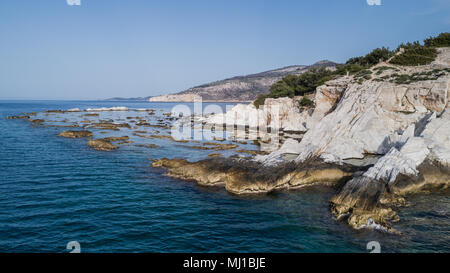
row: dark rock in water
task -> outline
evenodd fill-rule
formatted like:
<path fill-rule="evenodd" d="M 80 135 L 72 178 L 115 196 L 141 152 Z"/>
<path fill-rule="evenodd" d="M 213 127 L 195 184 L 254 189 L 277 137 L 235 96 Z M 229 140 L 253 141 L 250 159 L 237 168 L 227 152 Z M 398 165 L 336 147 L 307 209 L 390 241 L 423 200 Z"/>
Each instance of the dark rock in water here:
<path fill-rule="evenodd" d="M 77 124 L 73 124 L 69 125 L 48 125 L 48 127 L 53 127 L 68 128 L 76 128 L 81 127 Z"/>
<path fill-rule="evenodd" d="M 227 158 L 217 158 L 207 159 L 196 162 L 189 162 L 183 159 L 168 159 L 164 158 L 153 162 L 152 166 L 164 168 L 169 170 L 168 175 L 177 178 L 185 180 L 195 180 L 200 185 L 209 186 L 224 185 L 227 191 L 237 194 L 242 194 L 265 193 L 280 189 L 289 189 L 317 185 L 326 185 L 330 186 L 342 183 L 350 178 L 354 169 L 346 165 L 341 166 L 312 161 L 308 163 L 304 163 L 300 166 L 292 162 L 277 166 L 265 166 L 260 163 L 252 161 Z"/>
<path fill-rule="evenodd" d="M 102 139 L 109 142 L 111 142 L 122 141 L 129 140 L 129 137 L 127 136 L 122 136 L 120 137 L 107 137 Z"/>
<path fill-rule="evenodd" d="M 389 221 L 395 221 L 398 217 L 392 209 L 387 206 L 380 204 L 380 200 L 386 191 L 386 183 L 382 181 L 378 181 L 368 177 L 362 176 L 354 178 L 345 184 L 341 191 L 330 199 L 332 213 L 339 219 L 345 217 L 350 226 L 357 229 L 364 227 L 371 223 L 376 223 L 388 231 L 395 232 L 395 231 Z"/>
<path fill-rule="evenodd" d="M 38 125 L 43 123 L 44 122 L 46 121 L 42 119 L 30 119 L 28 120 L 34 124 Z"/>
<path fill-rule="evenodd" d="M 216 147 L 212 147 L 196 146 L 186 146 L 184 147 L 192 149 L 205 150 L 214 150 L 215 148 Z"/>
<path fill-rule="evenodd" d="M 105 122 L 101 122 L 99 123 L 92 123 L 92 125 L 88 127 L 91 128 L 93 128 L 107 130 L 119 130 L 119 128 L 131 128 L 131 126 L 127 123 L 115 123 Z"/>
<path fill-rule="evenodd" d="M 77 138 L 88 137 L 92 137 L 93 135 L 93 133 L 89 131 L 85 130 L 81 130 L 83 131 L 65 131 L 61 132 L 58 136 L 62 137 L 71 138 Z"/>
<path fill-rule="evenodd" d="M 330 201 L 332 213 L 339 219 L 345 218 L 350 226 L 357 229 L 372 226 L 394 233 L 400 233 L 392 227 L 392 222 L 397 222 L 399 218 L 394 209 L 406 205 L 405 197 L 410 194 L 440 190 L 445 190 L 450 188 L 450 168 L 427 161 L 418 167 L 419 172 L 418 176 L 399 174 L 394 181 L 387 181 L 379 180 L 369 177 L 363 175 L 355 177 L 345 184 L 345 185 Z"/>
<path fill-rule="evenodd" d="M 59 110 L 47 110 L 44 112 L 49 113 L 64 113 L 67 111 Z"/>
<path fill-rule="evenodd" d="M 139 121 L 135 123 L 137 124 L 135 125 L 140 126 L 150 126 L 151 124 L 145 121 Z"/>
<path fill-rule="evenodd" d="M 83 116 L 90 117 L 97 117 L 100 115 L 97 113 L 86 113 L 88 114 L 84 114 Z"/>
<path fill-rule="evenodd" d="M 124 141 L 122 141 L 115 143 L 118 145 L 127 145 L 128 146 L 130 144 L 134 143 L 134 141 L 128 140 Z"/>
<path fill-rule="evenodd" d="M 125 128 L 131 128 L 131 126 L 127 123 L 115 123 L 114 125 L 118 126 L 116 127 Z"/>
<path fill-rule="evenodd" d="M 136 147 L 152 148 L 158 148 L 161 147 L 155 144 L 135 144 Z"/>
<path fill-rule="evenodd" d="M 103 151 L 109 151 L 114 150 L 119 148 L 118 146 L 114 145 L 107 141 L 103 139 L 98 139 L 96 140 L 91 140 L 88 142 L 88 146 L 96 150 Z"/>
<path fill-rule="evenodd" d="M 254 156 L 257 155 L 266 155 L 269 153 L 267 152 L 255 150 L 251 150 L 241 149 L 240 150 L 236 150 L 237 153 L 246 153 Z"/>
<path fill-rule="evenodd" d="M 16 116 L 7 116 L 6 119 L 30 119 L 30 116 L 28 115 L 20 115 Z"/>
<path fill-rule="evenodd" d="M 226 144 L 211 142 L 206 142 L 202 144 L 206 146 L 216 146 L 214 147 L 203 147 L 203 149 L 208 150 L 209 149 L 213 149 L 217 151 L 222 150 L 229 150 L 234 149 L 238 147 L 238 145 L 232 144 Z M 202 148 L 198 148 L 201 149 L 202 149 Z"/>

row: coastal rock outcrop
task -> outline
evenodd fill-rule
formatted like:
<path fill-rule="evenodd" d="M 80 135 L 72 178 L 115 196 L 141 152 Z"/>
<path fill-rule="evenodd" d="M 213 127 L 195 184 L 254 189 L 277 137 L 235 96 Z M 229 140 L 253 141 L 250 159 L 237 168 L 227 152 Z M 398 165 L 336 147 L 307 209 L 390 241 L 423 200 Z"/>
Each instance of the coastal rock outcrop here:
<path fill-rule="evenodd" d="M 417 123 L 427 115 L 434 111 L 438 116 L 448 107 L 450 76 L 448 72 L 434 80 L 419 80 L 406 84 L 398 84 L 391 81 L 371 80 L 360 83 L 351 82 L 351 78 L 341 78 L 342 88 L 333 90 L 327 94 L 334 94 L 331 100 L 317 99 L 323 97 L 328 87 L 324 86 L 317 88 L 316 103 L 316 110 L 320 110 L 319 118 L 314 119 L 314 122 L 309 122 L 310 128 L 304 135 L 300 143 L 295 145 L 289 144 L 289 152 L 298 154 L 296 161 L 301 162 L 310 158 L 319 157 L 326 161 L 339 162 L 346 159 L 363 158 L 368 154 L 386 154 L 394 144 L 391 139 L 405 138 L 409 132 L 407 129 L 409 125 Z M 281 160 L 282 152 L 287 149 L 282 149 L 260 159 L 269 164 L 275 164 Z M 420 71 L 431 71 L 437 67 L 430 65 L 425 67 L 401 68 L 403 74 L 408 75 Z M 443 63 L 445 56 L 439 55 L 438 60 Z M 448 68 L 450 60 L 446 60 Z M 383 74 L 384 78 L 390 74 Z M 379 64 L 375 69 L 384 64 Z"/>
<path fill-rule="evenodd" d="M 442 190 L 450 187 L 450 109 L 446 109 L 440 116 L 432 115 L 421 122 L 427 124 L 420 128 L 403 143 L 400 148 L 394 147 L 385 155 L 378 160 L 374 166 L 360 176 L 354 178 L 345 185 L 340 192 L 331 199 L 333 213 L 338 217 L 348 217 L 348 223 L 355 228 L 365 227 L 368 221 L 373 221 L 391 230 L 389 221 L 398 219 L 395 213 L 390 207 L 394 205 L 400 205 L 404 203 L 403 196 L 425 190 L 437 189 Z"/>
<path fill-rule="evenodd" d="M 308 114 L 303 111 L 303 116 L 298 106 L 298 98 L 290 99 L 292 98 L 283 97 L 285 98 L 272 99 L 270 98 L 265 100 L 264 106 L 257 109 L 254 104 L 250 104 L 246 105 L 242 104 L 238 104 L 229 111 L 225 113 L 216 114 L 205 118 L 204 121 L 209 124 L 236 126 L 244 128 L 247 127 L 254 129 L 266 130 L 269 128 L 279 130 L 293 131 L 300 132 L 305 132 L 306 128 L 304 123 Z"/>
<path fill-rule="evenodd" d="M 285 97 L 279 98 L 267 98 L 262 106 L 258 108 L 253 104 L 238 104 L 230 110 L 225 113 L 219 113 L 201 119 L 204 123 L 217 125 L 234 126 L 245 128 L 258 129 L 261 136 L 268 131 L 279 131 L 301 133 L 305 133 L 315 124 L 331 111 L 341 97 L 350 82 L 350 77 L 343 77 L 330 81 L 317 88 L 315 95 L 311 93 L 308 97 L 314 100 L 316 105 L 315 109 L 303 109 L 299 106 L 299 102 L 304 97 L 300 96 L 292 98 Z"/>
<path fill-rule="evenodd" d="M 294 188 L 330 180 L 343 186 L 330 202 L 332 213 L 339 219 L 345 219 L 353 228 L 376 228 L 396 232 L 391 223 L 400 220 L 394 209 L 406 204 L 405 196 L 415 192 L 450 188 L 450 48 L 441 48 L 435 62 L 429 65 L 410 67 L 380 63 L 363 72 L 369 76 L 363 79 L 352 76 L 338 77 L 317 88 L 314 98 L 315 108 L 308 110 L 300 110 L 295 98 L 266 99 L 264 106 L 258 110 L 253 104 L 236 106 L 225 114 L 216 114 L 202 119 L 203 123 L 233 125 L 258 128 L 269 127 L 287 131 L 291 130 L 304 133 L 300 141 L 288 138 L 280 148 L 267 155 L 258 155 L 252 160 L 240 160 L 238 164 L 232 159 L 212 159 L 196 162 L 165 160 L 157 161 L 153 165 L 169 169 L 169 175 L 188 180 L 194 180 L 203 185 L 224 185 L 228 191 L 235 193 L 247 193 L 266 192 L 283 188 Z M 346 169 L 348 162 L 352 162 L 353 170 Z M 318 168 L 312 162 L 323 167 Z"/>
<path fill-rule="evenodd" d="M 102 139 L 109 142 L 125 141 L 129 140 L 129 137 L 127 136 L 122 136 L 120 137 L 107 137 Z"/>
<path fill-rule="evenodd" d="M 94 140 L 90 140 L 88 143 L 88 146 L 96 150 L 103 151 L 110 151 L 118 149 L 119 147 L 110 143 L 110 142 L 103 139 L 98 139 Z"/>
<path fill-rule="evenodd" d="M 6 119 L 30 119 L 30 116 L 28 115 L 18 115 L 14 116 L 7 116 Z"/>
<path fill-rule="evenodd" d="M 333 186 L 342 183 L 350 178 L 355 169 L 350 166 L 337 166 L 333 164 L 324 164 L 313 160 L 300 166 L 292 162 L 273 167 L 268 167 L 256 162 L 247 160 L 224 158 L 218 158 L 208 159 L 196 162 L 192 162 L 182 159 L 170 159 L 164 158 L 153 162 L 152 166 L 167 169 L 169 176 L 185 180 L 195 180 L 199 185 L 208 186 L 225 186 L 226 190 L 235 194 L 267 193 L 275 190 L 299 188 L 308 186 L 319 185 Z"/>
<path fill-rule="evenodd" d="M 71 138 L 75 138 L 92 137 L 93 135 L 94 134 L 90 131 L 84 130 L 80 130 L 82 131 L 65 131 L 61 132 L 58 136 L 62 137 Z"/>

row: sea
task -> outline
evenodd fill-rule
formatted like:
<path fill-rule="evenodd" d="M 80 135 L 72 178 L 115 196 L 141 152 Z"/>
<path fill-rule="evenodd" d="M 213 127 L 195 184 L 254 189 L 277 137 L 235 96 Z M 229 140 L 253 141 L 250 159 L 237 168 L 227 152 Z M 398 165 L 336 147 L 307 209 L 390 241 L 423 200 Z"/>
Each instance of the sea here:
<path fill-rule="evenodd" d="M 231 194 L 221 187 L 204 187 L 188 181 L 183 181 L 166 176 L 164 170 L 152 168 L 150 159 L 169 158 L 182 158 L 193 161 L 207 158 L 210 151 L 191 149 L 184 144 L 164 139 L 151 140 L 160 147 L 151 149 L 134 145 L 122 146 L 117 150 L 109 152 L 96 151 L 88 147 L 86 139 L 69 139 L 58 137 L 58 133 L 67 128 L 35 125 L 25 120 L 6 120 L 7 116 L 28 112 L 40 112 L 52 109 L 90 108 L 122 106 L 133 108 L 155 109 L 155 120 L 170 111 L 177 104 L 121 101 L 28 101 L 2 100 L 0 107 L 0 252 L 54 252 L 63 253 L 72 251 L 71 245 L 77 244 L 82 252 L 90 253 L 107 252 L 242 252 L 284 252 L 307 253 L 314 252 L 369 253 L 374 242 L 380 245 L 380 252 L 450 252 L 450 195 L 442 193 L 415 195 L 408 197 L 409 205 L 399 210 L 400 221 L 393 226 L 403 235 L 390 234 L 379 230 L 353 230 L 345 223 L 334 219 L 330 213 L 329 200 L 335 189 L 319 187 L 249 196 L 239 196 Z M 234 151 L 223 151 L 223 156 L 230 156 Z M 243 148 L 258 149 L 250 143 Z M 98 129 L 93 137 L 101 137 Z"/>

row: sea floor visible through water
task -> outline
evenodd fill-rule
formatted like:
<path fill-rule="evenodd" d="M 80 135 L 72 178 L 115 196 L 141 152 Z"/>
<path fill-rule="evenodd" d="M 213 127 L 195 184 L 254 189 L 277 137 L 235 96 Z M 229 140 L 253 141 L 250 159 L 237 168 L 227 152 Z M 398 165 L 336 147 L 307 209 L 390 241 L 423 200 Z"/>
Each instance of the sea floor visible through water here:
<path fill-rule="evenodd" d="M 192 182 L 182 181 L 165 176 L 164 170 L 152 168 L 148 158 L 185 158 L 192 161 L 207 158 L 211 151 L 192 149 L 186 144 L 163 139 L 151 140 L 161 147 L 150 149 L 133 145 L 121 146 L 117 151 L 103 152 L 88 148 L 86 139 L 67 139 L 56 136 L 68 128 L 32 126 L 30 122 L 22 120 L 5 120 L 6 116 L 29 112 L 59 109 L 123 106 L 131 108 L 154 108 L 156 117 L 170 111 L 175 103 L 118 102 L 98 101 L 0 101 L 0 197 L 0 252 L 69 252 L 66 248 L 68 241 L 78 241 L 82 252 L 367 252 L 367 242 L 376 241 L 380 243 L 381 252 L 450 252 L 450 198 L 448 194 L 430 194 L 411 196 L 407 199 L 411 205 L 399 210 L 400 221 L 394 225 L 403 235 L 395 235 L 373 230 L 353 230 L 344 223 L 333 220 L 328 202 L 334 191 L 328 188 L 313 188 L 251 196 L 236 196 L 219 187 L 202 187 Z M 234 151 L 220 151 L 225 156 L 230 156 Z M 241 148 L 258 149 L 249 143 Z"/>

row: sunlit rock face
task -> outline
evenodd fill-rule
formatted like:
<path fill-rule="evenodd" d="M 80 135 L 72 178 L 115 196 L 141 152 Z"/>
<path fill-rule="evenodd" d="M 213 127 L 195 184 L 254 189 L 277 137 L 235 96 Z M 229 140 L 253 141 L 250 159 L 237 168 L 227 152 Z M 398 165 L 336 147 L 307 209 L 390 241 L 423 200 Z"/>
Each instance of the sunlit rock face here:
<path fill-rule="evenodd" d="M 370 69 L 372 78 L 359 81 L 353 76 L 343 76 L 327 82 L 317 88 L 314 96 L 310 95 L 316 106 L 305 110 L 298 104 L 301 97 L 269 99 L 258 109 L 252 104 L 246 105 L 240 104 L 223 114 L 218 114 L 197 118 L 200 123 L 249 128 L 249 135 L 257 134 L 258 140 L 271 144 L 268 155 L 258 155 L 251 161 L 234 162 L 224 158 L 220 161 L 178 162 L 176 167 L 171 161 L 154 163 L 170 170 L 169 175 L 189 180 L 194 180 L 203 185 L 224 185 L 228 191 L 235 193 L 252 193 L 299 187 L 320 182 L 342 185 L 330 201 L 332 213 L 339 219 L 345 217 L 349 225 L 355 228 L 376 226 L 395 233 L 390 222 L 399 220 L 394 208 L 405 204 L 404 195 L 430 189 L 448 189 L 450 184 L 450 90 L 450 48 L 441 49 L 435 62 L 427 66 L 403 67 L 381 63 Z M 295 132 L 302 136 L 298 138 L 286 138 L 273 146 L 274 131 L 284 135 Z M 434 78 L 415 78 L 411 75 L 430 75 L 434 70 L 444 71 Z M 405 82 L 397 79 L 399 75 L 411 79 Z M 344 169 L 348 162 L 356 169 Z M 311 161 L 324 165 L 310 165 Z M 270 127 L 270 133 L 263 131 Z"/>
<path fill-rule="evenodd" d="M 217 114 L 206 118 L 205 121 L 211 124 L 223 124 L 242 127 L 259 128 L 262 130 L 267 130 L 267 128 L 290 131 L 304 132 L 306 131 L 305 124 L 307 113 L 305 112 L 301 113 L 297 100 L 285 97 L 286 98 L 271 99 L 273 98 L 266 99 L 264 106 L 263 106 L 258 109 L 252 104 L 245 105 L 243 104 L 238 104 L 229 111 L 223 114 Z"/>
<path fill-rule="evenodd" d="M 338 80 L 336 84 L 330 88 L 332 83 L 317 88 L 316 103 L 316 108 L 309 120 L 318 115 L 314 121 L 306 123 L 309 128 L 300 143 L 296 145 L 288 144 L 290 153 L 298 153 L 296 161 L 300 162 L 312 157 L 320 157 L 327 161 L 338 162 L 344 159 L 357 158 L 362 158 L 367 154 L 386 154 L 395 143 L 395 139 L 404 141 L 411 133 L 411 129 L 407 130 L 408 126 L 417 123 L 427 115 L 434 112 L 439 116 L 448 106 L 450 77 L 448 73 L 435 80 L 429 80 L 413 82 L 409 84 L 398 84 L 391 82 L 365 81 L 361 84 L 352 82 L 344 77 Z M 262 159 L 268 163 L 277 161 L 280 157 L 281 152 L 276 152 Z M 420 68 L 403 68 L 403 72 L 412 73 L 426 69 L 433 69 L 436 64 Z M 446 54 L 442 53 L 438 58 L 439 63 L 447 62 L 446 68 L 450 66 L 450 61 Z"/>
<path fill-rule="evenodd" d="M 450 187 L 450 109 L 447 108 L 439 117 L 433 115 L 425 120 L 426 124 L 406 140 L 399 148 L 393 146 L 389 152 L 378 160 L 373 166 L 360 176 L 355 177 L 346 184 L 340 192 L 333 197 L 331 201 L 334 214 L 338 217 L 345 215 L 349 216 L 348 221 L 350 225 L 356 228 L 366 225 L 369 218 L 386 227 L 391 227 L 388 221 L 397 218 L 396 214 L 389 209 L 389 205 L 397 205 L 404 195 L 430 189 L 446 189 Z"/>
<path fill-rule="evenodd" d="M 183 159 L 171 159 L 163 158 L 152 163 L 153 167 L 167 168 L 169 176 L 185 180 L 195 180 L 199 185 L 206 186 L 224 186 L 227 191 L 236 194 L 244 194 L 267 193 L 275 190 L 299 188 L 317 185 L 334 185 L 344 180 L 348 180 L 353 171 L 351 167 L 347 166 L 338 166 L 331 164 L 326 164 L 316 161 L 311 161 L 301 166 L 291 162 L 274 167 L 266 167 L 257 162 L 234 159 L 215 158 L 194 162 L 189 162 Z"/>

